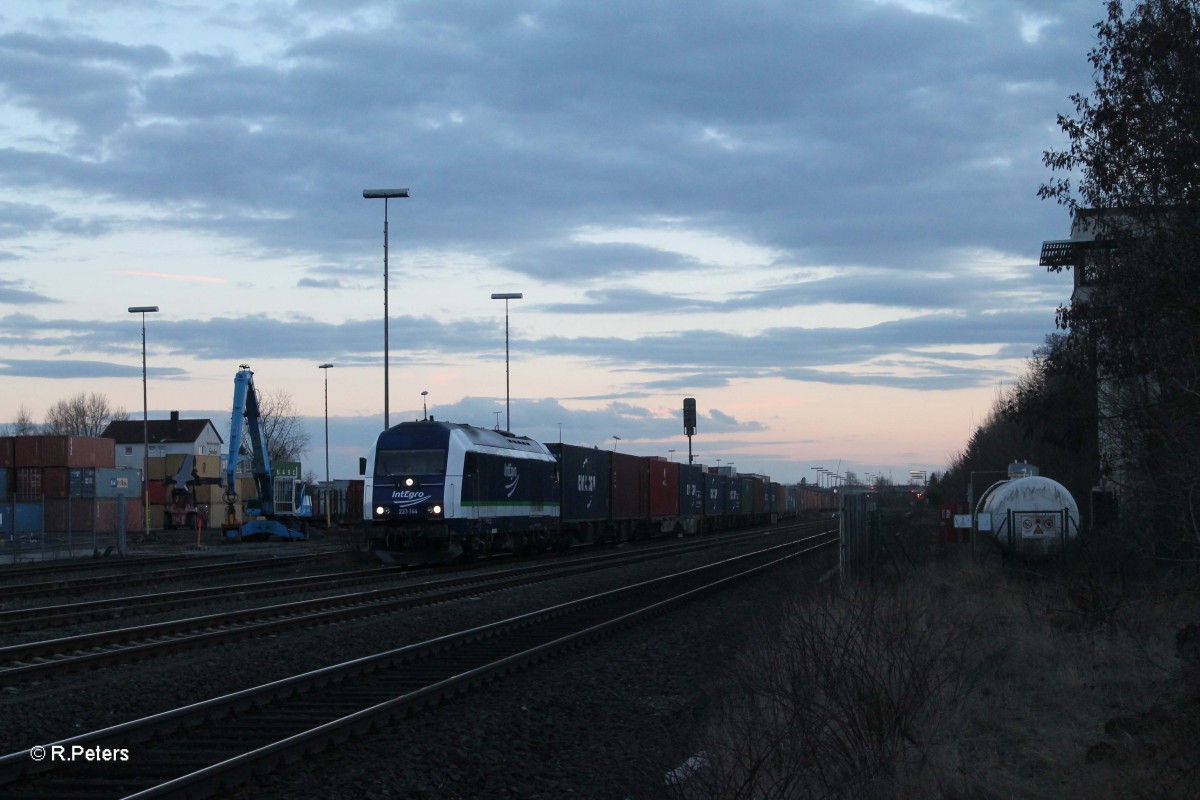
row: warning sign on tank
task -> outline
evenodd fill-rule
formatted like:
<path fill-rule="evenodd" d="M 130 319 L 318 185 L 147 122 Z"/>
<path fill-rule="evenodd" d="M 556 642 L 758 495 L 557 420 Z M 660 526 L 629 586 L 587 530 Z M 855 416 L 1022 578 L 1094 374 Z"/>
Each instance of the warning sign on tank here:
<path fill-rule="evenodd" d="M 1015 512 L 1013 516 L 1015 525 L 1020 535 L 1024 538 L 1043 538 L 1059 535 L 1060 513 Z"/>

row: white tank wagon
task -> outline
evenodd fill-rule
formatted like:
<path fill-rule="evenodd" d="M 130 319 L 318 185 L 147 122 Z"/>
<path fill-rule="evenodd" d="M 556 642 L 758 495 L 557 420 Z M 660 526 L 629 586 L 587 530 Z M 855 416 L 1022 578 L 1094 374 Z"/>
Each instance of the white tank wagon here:
<path fill-rule="evenodd" d="M 1075 500 L 1066 488 L 1052 479 L 1035 475 L 1027 475 L 998 482 L 985 491 L 981 497 L 976 512 L 977 530 L 991 534 L 1001 548 L 1012 554 L 1032 558 L 1041 558 L 1061 552 L 1079 532 L 1079 511 Z"/>

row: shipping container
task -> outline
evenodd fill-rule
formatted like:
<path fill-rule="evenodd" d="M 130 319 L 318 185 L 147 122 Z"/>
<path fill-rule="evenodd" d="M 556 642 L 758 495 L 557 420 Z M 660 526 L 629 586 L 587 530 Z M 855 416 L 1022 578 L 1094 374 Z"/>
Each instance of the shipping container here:
<path fill-rule="evenodd" d="M 0 437 L 0 467 L 7 470 L 16 467 L 14 453 L 15 441 L 15 437 L 8 436 L 6 437 Z"/>
<path fill-rule="evenodd" d="M 95 493 L 98 498 L 114 498 L 119 496 L 132 497 L 139 497 L 141 492 L 140 470 L 123 467 L 97 468 L 95 472 Z"/>
<path fill-rule="evenodd" d="M 46 533 L 65 534 L 92 534 L 95 523 L 95 501 L 91 498 L 53 498 L 46 496 L 44 506 L 44 529 Z M 47 468 L 48 471 L 56 468 Z"/>
<path fill-rule="evenodd" d="M 148 483 L 147 488 L 149 502 L 155 504 L 165 504 L 168 502 L 170 493 L 165 482 L 156 480 Z"/>
<path fill-rule="evenodd" d="M 178 477 L 181 469 L 183 468 L 186 457 L 184 454 L 169 454 L 163 457 L 164 478 L 174 478 Z"/>
<path fill-rule="evenodd" d="M 40 436 L 16 436 L 14 446 L 14 465 L 20 467 L 115 467 L 115 440 L 94 437 L 38 435 Z"/>
<path fill-rule="evenodd" d="M 217 478 L 221 477 L 221 457 L 218 455 L 199 455 L 195 457 L 194 469 L 194 473 L 201 478 Z"/>
<path fill-rule="evenodd" d="M 148 482 L 151 483 L 157 482 L 161 483 L 167 476 L 167 458 L 164 456 L 153 456 L 146 459 L 146 466 Z"/>
<path fill-rule="evenodd" d="M 652 521 L 673 521 L 679 516 L 679 464 L 657 457 L 651 457 L 648 461 L 649 515 Z"/>
<path fill-rule="evenodd" d="M 69 496 L 80 498 L 91 498 L 96 496 L 96 468 L 90 467 L 75 467 L 68 469 Z"/>
<path fill-rule="evenodd" d="M 705 490 L 704 505 L 704 515 L 711 517 L 717 517 L 725 514 L 726 506 L 726 498 L 724 488 L 724 477 L 707 470 L 704 475 Z"/>
<path fill-rule="evenodd" d="M 43 470 L 39 467 L 17 467 L 15 474 L 15 492 L 19 499 L 35 499 L 43 496 L 42 475 Z"/>
<path fill-rule="evenodd" d="M 649 517 L 648 476 L 648 465 L 645 459 L 631 454 L 613 452 L 611 456 L 612 466 L 611 508 L 613 521 L 619 522 L 644 521 Z"/>
<path fill-rule="evenodd" d="M 11 485 L 9 481 L 10 468 L 0 467 L 0 501 L 8 496 L 11 490 Z"/>
<path fill-rule="evenodd" d="M 682 517 L 698 517 L 703 514 L 705 489 L 703 468 L 699 465 L 680 464 L 679 469 L 679 512 Z"/>
<path fill-rule="evenodd" d="M 610 515 L 611 481 L 611 456 L 610 451 L 552 442 L 546 446 L 558 461 L 560 489 L 560 521 L 564 524 L 580 522 L 603 522 L 608 520 Z"/>
<path fill-rule="evenodd" d="M 69 496 L 69 469 L 65 467 L 43 467 L 42 472 L 42 493 L 45 497 L 54 499 L 65 498 Z"/>
<path fill-rule="evenodd" d="M 119 501 L 111 499 L 98 499 L 95 512 L 96 524 L 96 532 L 101 533 L 113 533 L 119 531 Z M 143 530 L 142 515 L 142 507 L 140 499 L 135 497 L 127 497 L 125 501 L 124 528 L 127 533 L 135 533 Z"/>

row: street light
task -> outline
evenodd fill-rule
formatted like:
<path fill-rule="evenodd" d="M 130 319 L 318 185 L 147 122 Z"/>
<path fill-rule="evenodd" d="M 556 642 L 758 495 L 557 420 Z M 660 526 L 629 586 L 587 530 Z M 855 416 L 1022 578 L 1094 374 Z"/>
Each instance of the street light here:
<path fill-rule="evenodd" d="M 140 313 L 142 317 L 142 367 L 143 389 L 143 462 L 142 481 L 144 530 L 146 538 L 149 539 L 148 488 L 148 405 L 147 382 L 146 339 L 145 314 L 159 312 L 159 306 L 136 306 L 128 308 L 128 313 Z"/>
<path fill-rule="evenodd" d="M 428 394 L 428 390 L 423 390 L 421 393 L 423 404 L 423 419 L 428 421 L 427 405 L 426 398 Z"/>
<path fill-rule="evenodd" d="M 326 483 L 330 483 L 329 454 L 328 408 L 328 370 L 336 365 L 329 363 L 324 363 L 319 365 L 319 369 L 324 371 L 324 400 L 325 450 Z"/>
<path fill-rule="evenodd" d="M 614 441 L 613 448 L 613 452 L 616 452 L 616 446 L 617 448 L 616 442 L 620 441 L 621 437 L 615 435 L 612 437 Z"/>
<path fill-rule="evenodd" d="M 509 375 L 509 322 L 508 301 L 515 299 L 523 299 L 523 293 L 492 293 L 491 299 L 496 300 L 503 299 L 505 302 L 505 353 L 506 375 L 506 429 L 510 432 L 512 431 L 510 414 Z"/>
<path fill-rule="evenodd" d="M 398 189 L 363 189 L 363 197 L 367 199 L 384 199 L 385 210 L 384 225 L 384 404 L 385 430 L 389 429 L 389 348 L 388 335 L 389 327 L 388 304 L 388 200 L 394 198 L 409 198 L 409 191 L 406 187 Z"/>
<path fill-rule="evenodd" d="M 669 454 L 669 461 L 673 461 L 673 455 L 676 450 L 674 449 L 670 449 L 668 450 Z"/>

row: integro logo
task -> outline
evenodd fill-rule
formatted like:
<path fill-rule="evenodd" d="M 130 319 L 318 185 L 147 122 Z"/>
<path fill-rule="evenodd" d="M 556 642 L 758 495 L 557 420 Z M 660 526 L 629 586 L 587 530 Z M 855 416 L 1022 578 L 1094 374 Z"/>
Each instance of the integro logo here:
<path fill-rule="evenodd" d="M 431 497 L 423 491 L 406 489 L 392 491 L 392 499 L 399 507 L 406 508 L 421 504 Z"/>
<path fill-rule="evenodd" d="M 503 474 L 506 481 L 505 486 L 507 497 L 511 498 L 515 492 L 519 481 L 519 472 L 517 466 L 511 463 L 506 462 L 503 470 Z"/>

